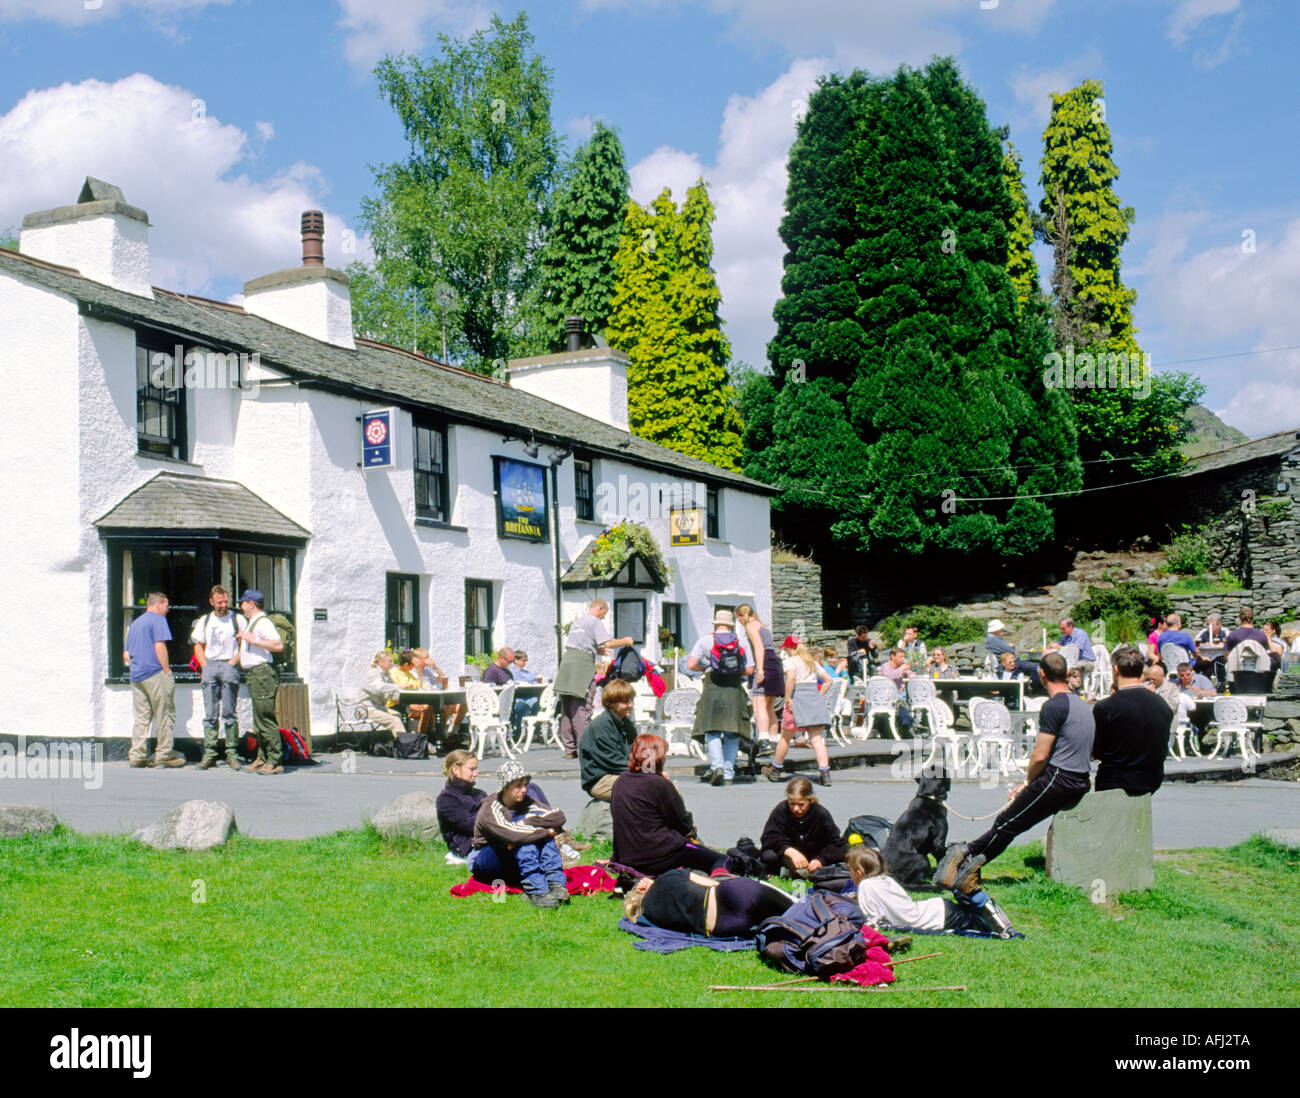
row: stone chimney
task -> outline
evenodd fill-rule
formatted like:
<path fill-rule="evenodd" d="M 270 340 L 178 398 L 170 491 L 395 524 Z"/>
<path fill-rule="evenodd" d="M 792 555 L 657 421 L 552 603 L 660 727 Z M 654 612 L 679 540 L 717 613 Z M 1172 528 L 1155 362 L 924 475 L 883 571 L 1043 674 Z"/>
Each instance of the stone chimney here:
<path fill-rule="evenodd" d="M 117 186 L 87 176 L 76 204 L 28 214 L 23 220 L 19 245 L 21 253 L 49 262 L 75 268 L 85 277 L 136 295 L 152 298 L 148 216 L 145 211 L 126 203 L 123 193 Z"/>
<path fill-rule="evenodd" d="M 318 210 L 304 211 L 301 219 L 302 265 L 257 278 L 244 284 L 244 311 L 319 340 L 354 350 L 349 278 L 342 271 L 325 267 L 323 258 L 324 214 Z"/>
<path fill-rule="evenodd" d="M 630 359 L 624 354 L 608 347 L 573 349 L 554 354 L 511 360 L 508 365 L 510 385 L 589 417 L 606 423 L 622 431 L 628 431 L 628 400 L 627 369 Z M 580 332 L 570 325 L 566 334 L 569 348 L 580 340 Z"/>

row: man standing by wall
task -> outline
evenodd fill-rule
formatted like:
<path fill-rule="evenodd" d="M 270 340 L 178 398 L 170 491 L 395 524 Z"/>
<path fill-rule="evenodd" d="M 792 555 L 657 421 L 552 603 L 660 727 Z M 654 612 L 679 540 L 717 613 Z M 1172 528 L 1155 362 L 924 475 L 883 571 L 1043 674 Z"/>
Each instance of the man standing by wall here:
<path fill-rule="evenodd" d="M 260 774 L 282 774 L 282 749 L 278 723 L 275 714 L 275 701 L 280 676 L 272 661 L 272 654 L 283 650 L 284 645 L 278 631 L 264 611 L 264 598 L 260 590 L 248 589 L 241 594 L 240 608 L 247 620 L 247 626 L 237 634 L 240 641 L 239 659 L 244 672 L 252 703 L 255 729 L 259 743 L 258 758 L 249 769 Z"/>
<path fill-rule="evenodd" d="M 175 720 L 175 686 L 166 645 L 172 636 L 166 621 L 169 605 L 167 595 L 151 592 L 146 598 L 146 611 L 133 621 L 126 635 L 124 658 L 129 668 L 133 699 L 134 721 L 128 760 L 132 767 L 145 768 L 157 765 L 171 768 L 184 767 L 184 759 L 173 750 L 173 732 Z M 151 760 L 147 755 L 147 742 L 150 726 L 156 721 L 157 727 L 155 754 Z"/>
<path fill-rule="evenodd" d="M 214 768 L 218 759 L 218 712 L 220 716 L 227 764 L 233 770 L 242 769 L 236 750 L 237 729 L 236 708 L 239 685 L 237 634 L 248 627 L 246 619 L 230 610 L 230 594 L 223 586 L 214 586 L 209 594 L 212 612 L 196 620 L 190 637 L 195 657 L 201 668 L 201 687 L 204 703 L 204 750 L 199 770 Z"/>

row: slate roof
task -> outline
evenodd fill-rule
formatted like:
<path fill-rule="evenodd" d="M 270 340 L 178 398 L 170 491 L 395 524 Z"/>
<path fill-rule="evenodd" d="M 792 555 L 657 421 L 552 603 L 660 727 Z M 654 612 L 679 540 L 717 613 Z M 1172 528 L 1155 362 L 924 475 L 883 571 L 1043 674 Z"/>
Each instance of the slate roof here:
<path fill-rule="evenodd" d="M 129 494 L 93 524 L 103 530 L 120 529 L 212 530 L 263 535 L 306 541 L 311 534 L 244 486 L 233 481 L 169 472 L 161 472 Z"/>
<path fill-rule="evenodd" d="M 133 326 L 146 326 L 225 351 L 258 352 L 262 363 L 308 385 L 414 409 L 436 411 L 450 420 L 482 426 L 518 437 L 531 433 L 544 444 L 573 442 L 583 450 L 666 472 L 675 479 L 703 480 L 764 495 L 776 494 L 776 488 L 644 440 L 502 382 L 372 341 L 358 339 L 355 350 L 334 346 L 246 312 L 240 307 L 154 287 L 153 301 L 82 277 L 74 270 L 30 259 L 8 249 L 0 249 L 0 271 L 77 299 L 83 314 Z"/>
<path fill-rule="evenodd" d="M 1300 430 L 1293 428 L 1208 452 L 1191 460 L 1179 475 L 1186 477 L 1266 458 L 1277 457 L 1300 448 Z"/>

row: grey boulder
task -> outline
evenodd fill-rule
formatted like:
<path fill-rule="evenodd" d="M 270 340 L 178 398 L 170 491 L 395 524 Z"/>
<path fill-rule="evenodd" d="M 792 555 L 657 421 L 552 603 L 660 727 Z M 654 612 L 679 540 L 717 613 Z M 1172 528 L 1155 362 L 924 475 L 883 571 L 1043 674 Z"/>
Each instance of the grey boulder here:
<path fill-rule="evenodd" d="M 436 797 L 427 791 L 417 791 L 400 795 L 382 808 L 371 820 L 372 826 L 386 840 L 408 839 L 429 844 L 440 839 L 440 831 L 437 818 Z"/>
<path fill-rule="evenodd" d="M 163 850 L 182 849 L 190 851 L 206 850 L 224 844 L 237 829 L 233 811 L 230 806 L 222 802 L 195 799 L 183 803 L 172 809 L 159 821 L 134 833 L 132 838 L 146 845 Z"/>
<path fill-rule="evenodd" d="M 0 838 L 13 838 L 31 834 L 53 833 L 59 821 L 52 811 L 41 806 L 25 805 L 0 806 Z"/>

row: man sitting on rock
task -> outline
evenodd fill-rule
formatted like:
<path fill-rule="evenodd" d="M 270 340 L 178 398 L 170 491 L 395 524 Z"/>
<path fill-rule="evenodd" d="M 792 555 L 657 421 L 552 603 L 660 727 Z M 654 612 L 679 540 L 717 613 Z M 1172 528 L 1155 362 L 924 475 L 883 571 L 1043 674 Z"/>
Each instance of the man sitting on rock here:
<path fill-rule="evenodd" d="M 637 729 L 631 717 L 635 696 L 634 686 L 624 680 L 617 678 L 604 687 L 601 696 L 603 710 L 584 730 L 579 748 L 581 787 L 593 800 L 610 802 L 615 779 L 627 769 L 629 751 L 637 736 Z"/>
<path fill-rule="evenodd" d="M 968 844 L 953 844 L 939 863 L 933 879 L 935 884 L 968 895 L 981 890 L 980 867 L 1003 852 L 1014 838 L 1058 812 L 1075 807 L 1089 790 L 1090 755 L 1093 747 L 1094 719 L 1088 704 L 1068 690 L 1066 660 L 1058 653 L 1047 653 L 1039 665 L 1041 678 L 1050 697 L 1039 714 L 1039 730 L 1027 769 L 1025 782 L 1010 792 L 1011 803 L 996 817 L 993 827 Z M 1156 701 L 1148 691 L 1141 692 Z"/>
<path fill-rule="evenodd" d="M 1143 688 L 1144 659 L 1136 648 L 1125 645 L 1112 654 L 1116 690 L 1112 695 L 1099 701 L 1093 709 L 1095 728 L 1093 755 L 1101 761 L 1094 784 L 1096 790 L 1123 789 L 1130 796 L 1154 793 L 1163 782 L 1163 764 L 1168 748 L 1170 730 L 1174 714 L 1169 705 L 1153 691 Z"/>

